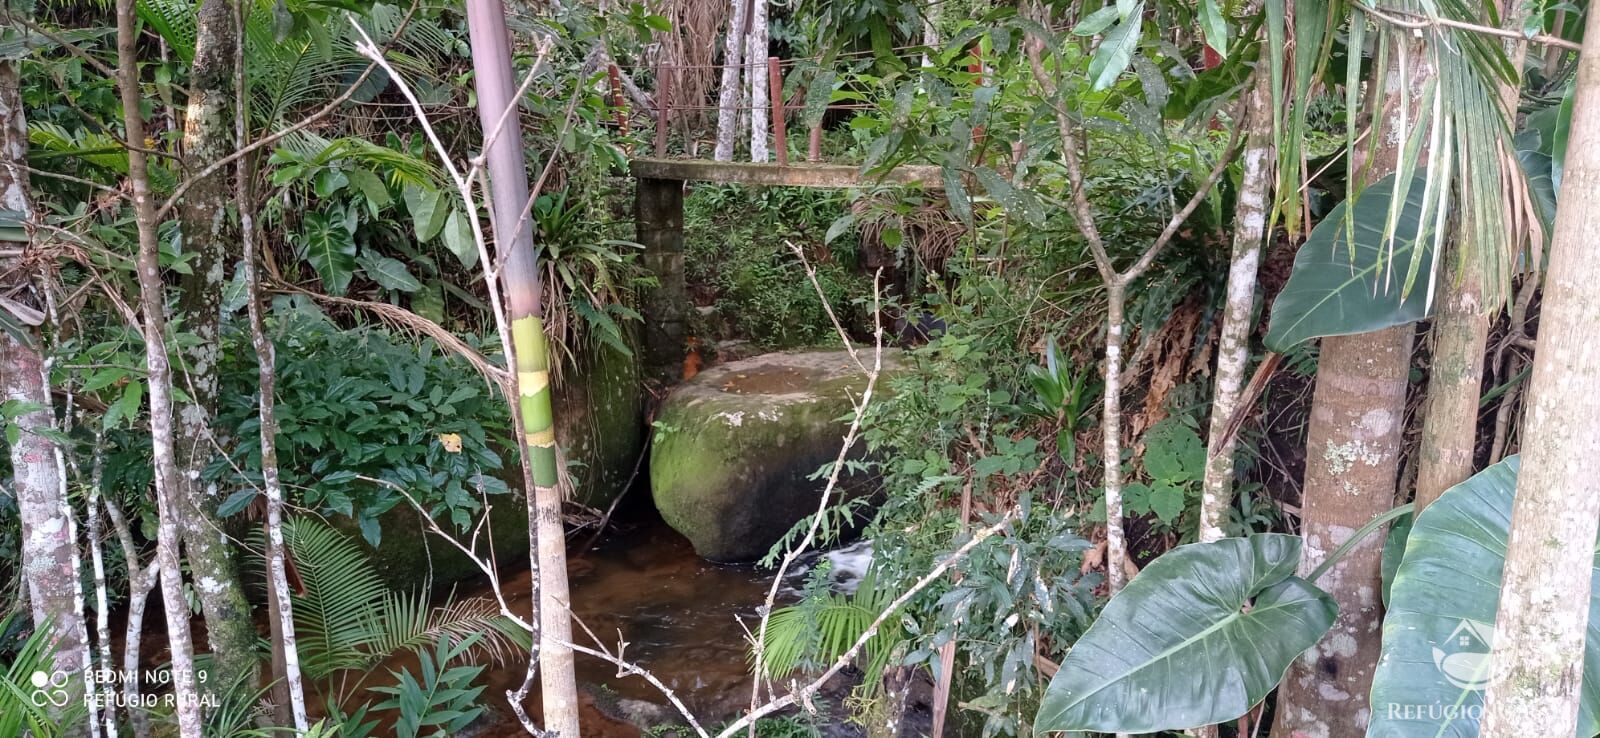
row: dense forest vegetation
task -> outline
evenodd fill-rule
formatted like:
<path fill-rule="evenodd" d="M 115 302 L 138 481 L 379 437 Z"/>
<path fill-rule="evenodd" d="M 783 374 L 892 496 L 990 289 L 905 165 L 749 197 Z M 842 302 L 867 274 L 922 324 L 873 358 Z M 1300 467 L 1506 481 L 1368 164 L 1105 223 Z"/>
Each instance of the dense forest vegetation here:
<path fill-rule="evenodd" d="M 1600 33 L 1584 2 L 1371 0 L 860 1 L 0 0 L 0 410 L 7 448 L 0 484 L 0 736 L 561 736 L 831 737 L 1105 735 L 1440 738 L 1600 735 L 1600 556 L 1600 249 Z"/>

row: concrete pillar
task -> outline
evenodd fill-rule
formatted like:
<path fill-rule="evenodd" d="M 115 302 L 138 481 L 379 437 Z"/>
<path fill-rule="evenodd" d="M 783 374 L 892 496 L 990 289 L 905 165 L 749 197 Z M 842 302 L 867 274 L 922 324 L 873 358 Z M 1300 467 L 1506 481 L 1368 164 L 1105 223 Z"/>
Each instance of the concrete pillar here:
<path fill-rule="evenodd" d="M 686 335 L 689 306 L 684 277 L 683 216 L 683 180 L 639 178 L 636 187 L 635 210 L 638 242 L 644 246 L 643 265 L 659 284 L 645 289 L 641 301 L 641 311 L 644 319 L 643 366 L 647 377 L 665 383 L 674 382 L 681 378 L 686 350 Z"/>

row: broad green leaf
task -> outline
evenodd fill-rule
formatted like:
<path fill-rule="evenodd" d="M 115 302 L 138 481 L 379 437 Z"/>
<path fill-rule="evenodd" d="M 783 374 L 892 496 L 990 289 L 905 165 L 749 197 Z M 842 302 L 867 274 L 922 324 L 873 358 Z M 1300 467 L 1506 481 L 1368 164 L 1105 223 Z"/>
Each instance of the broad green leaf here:
<path fill-rule="evenodd" d="M 301 242 L 305 256 L 319 276 L 328 292 L 335 295 L 343 294 L 348 287 L 356 268 L 355 254 L 356 248 L 352 235 L 340 220 L 321 213 L 307 213 L 302 220 Z"/>
<path fill-rule="evenodd" d="M 1520 458 L 1512 456 L 1450 489 L 1416 518 L 1394 584 L 1383 632 L 1383 652 L 1371 691 L 1372 716 L 1367 735 L 1371 738 L 1471 738 L 1477 735 L 1489 665 L 1487 657 L 1492 641 Z M 1591 736 L 1600 731 L 1600 593 L 1592 592 L 1579 711 L 1579 736 Z"/>
<path fill-rule="evenodd" d="M 243 510 L 252 503 L 258 494 L 255 488 L 251 487 L 236 491 L 227 498 L 217 509 L 217 515 L 224 518 L 229 517 Z"/>
<path fill-rule="evenodd" d="M 1539 216 L 1548 235 L 1553 225 L 1555 212 L 1557 204 L 1553 162 L 1551 157 L 1538 151 L 1519 147 L 1516 153 L 1527 180 L 1529 193 L 1539 212 Z"/>
<path fill-rule="evenodd" d="M 367 204 L 369 212 L 373 217 L 378 217 L 383 209 L 392 203 L 392 197 L 387 186 L 379 176 L 370 171 L 362 169 L 352 169 L 347 173 L 350 181 L 355 184 L 362 194 Z"/>
<path fill-rule="evenodd" d="M 846 212 L 831 223 L 825 235 L 825 243 L 830 244 L 846 232 L 854 228 L 856 221 L 856 217 L 854 213 Z"/>
<path fill-rule="evenodd" d="M 946 165 L 942 170 L 942 178 L 947 199 L 953 213 L 959 221 L 970 228 L 973 223 L 973 216 L 970 198 L 961 177 L 961 172 L 956 168 Z"/>
<path fill-rule="evenodd" d="M 321 198 L 328 198 L 351 183 L 348 175 L 342 170 L 335 168 L 324 168 L 318 172 L 314 178 L 313 187 L 314 192 Z"/>
<path fill-rule="evenodd" d="M 1206 45 L 1214 51 L 1221 57 L 1226 57 L 1227 51 L 1227 28 L 1220 5 L 1220 0 L 1201 0 L 1199 7 L 1199 21 Z"/>
<path fill-rule="evenodd" d="M 373 254 L 369 251 L 362 254 L 358 260 L 361 266 L 368 276 L 384 288 L 409 292 L 413 292 L 421 288 L 421 284 L 409 271 L 404 263 L 396 259 Z"/>
<path fill-rule="evenodd" d="M 1094 36 L 1103 32 L 1119 19 L 1118 7 L 1114 4 L 1103 7 L 1087 16 L 1073 29 L 1072 34 L 1080 36 Z"/>
<path fill-rule="evenodd" d="M 1326 633 L 1338 609 L 1328 596 L 1294 574 L 1300 558 L 1300 538 L 1281 534 L 1258 534 L 1254 536 L 1180 546 L 1152 562 L 1106 605 L 1099 618 L 1073 647 L 1047 689 L 1035 721 L 1034 733 L 1073 731 L 1147 733 L 1219 723 L 1241 716 L 1275 687 L 1291 662 Z"/>
<path fill-rule="evenodd" d="M 1089 73 L 1094 90 L 1102 90 L 1110 87 L 1131 62 L 1132 56 L 1139 43 L 1142 29 L 1142 19 L 1143 2 L 1138 2 L 1134 8 L 1105 35 L 1090 62 Z"/>
<path fill-rule="evenodd" d="M 1199 479 L 1203 473 L 1205 448 L 1195 430 L 1177 420 L 1169 418 L 1155 425 L 1144 437 L 1145 449 L 1142 458 L 1147 473 L 1154 479 L 1181 482 Z"/>
<path fill-rule="evenodd" d="M 446 201 L 445 193 L 438 190 L 408 184 L 403 191 L 403 198 L 412 217 L 414 230 L 419 242 L 429 241 L 440 232 L 450 209 Z"/>
<path fill-rule="evenodd" d="M 1158 481 L 1151 489 L 1149 495 L 1149 505 L 1152 512 L 1162 521 L 1169 522 L 1176 520 L 1185 508 L 1186 496 L 1182 488 L 1164 481 Z"/>
<path fill-rule="evenodd" d="M 1559 192 L 1563 176 L 1565 156 L 1572 118 L 1575 84 L 1569 84 L 1558 109 L 1552 133 L 1550 154 L 1552 162 L 1551 171 L 1554 191 Z"/>
<path fill-rule="evenodd" d="M 468 218 L 460 209 L 452 209 L 445 223 L 442 233 L 444 244 L 456 257 L 464 268 L 471 269 L 478 263 L 479 253 Z"/>
<path fill-rule="evenodd" d="M 1427 315 L 1427 289 L 1420 286 L 1403 295 L 1406 266 L 1411 262 L 1413 247 L 1423 249 L 1420 264 L 1431 265 L 1433 240 L 1426 232 L 1419 238 L 1419 221 L 1425 191 L 1421 178 L 1413 179 L 1390 240 L 1384 236 L 1395 184 L 1393 174 L 1365 188 L 1347 219 L 1348 202 L 1339 204 L 1315 228 L 1298 251 L 1289 281 L 1274 302 L 1265 346 L 1281 353 L 1311 338 L 1362 333 L 1419 320 Z"/>
<path fill-rule="evenodd" d="M 1381 557 L 1380 570 L 1382 589 L 1382 600 L 1387 608 L 1390 601 L 1393 582 L 1399 568 L 1414 521 L 1414 517 L 1410 512 L 1393 521 L 1386 538 Z"/>

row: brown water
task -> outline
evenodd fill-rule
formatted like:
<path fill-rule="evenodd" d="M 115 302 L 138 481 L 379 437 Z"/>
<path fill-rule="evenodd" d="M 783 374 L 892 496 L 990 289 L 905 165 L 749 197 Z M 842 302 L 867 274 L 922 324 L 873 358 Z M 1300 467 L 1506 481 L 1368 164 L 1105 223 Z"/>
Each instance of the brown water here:
<path fill-rule="evenodd" d="M 750 689 L 745 632 L 738 620 L 756 628 L 758 608 L 765 598 L 773 576 L 754 567 L 717 564 L 698 558 L 687 540 L 656 519 L 634 523 L 628 528 L 608 534 L 596 547 L 569 563 L 569 578 L 575 617 L 616 654 L 618 639 L 626 641 L 623 657 L 651 671 L 680 697 L 703 723 L 730 719 L 749 703 Z M 612 695 L 666 705 L 660 692 L 637 676 L 618 676 L 615 666 L 592 656 L 577 654 L 577 679 L 586 700 L 606 701 Z M 498 695 L 521 684 L 524 672 L 521 662 L 491 668 L 486 695 Z M 842 586 L 848 588 L 852 571 L 866 560 L 866 549 L 860 546 L 832 555 Z M 502 583 L 512 608 L 527 612 L 531 590 L 527 571 Z M 791 602 L 810 562 L 805 562 L 780 589 L 779 605 Z M 581 626 L 574 628 L 574 638 L 585 646 L 595 645 Z M 493 596 L 487 589 L 462 594 Z"/>

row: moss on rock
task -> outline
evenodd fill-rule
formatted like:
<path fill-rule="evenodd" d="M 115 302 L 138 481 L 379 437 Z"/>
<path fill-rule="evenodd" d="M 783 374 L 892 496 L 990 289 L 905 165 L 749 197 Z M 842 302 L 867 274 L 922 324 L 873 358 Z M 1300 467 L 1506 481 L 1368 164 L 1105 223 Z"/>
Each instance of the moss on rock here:
<path fill-rule="evenodd" d="M 816 510 L 826 480 L 811 478 L 820 467 L 836 458 L 852 412 L 851 396 L 859 395 L 867 380 L 845 351 L 767 354 L 711 368 L 676 389 L 660 406 L 651 457 L 650 475 L 653 498 L 665 521 L 688 538 L 702 557 L 717 561 L 749 561 L 763 556 L 794 524 Z M 872 480 L 848 476 L 843 483 L 846 494 L 865 494 L 871 491 Z"/>

